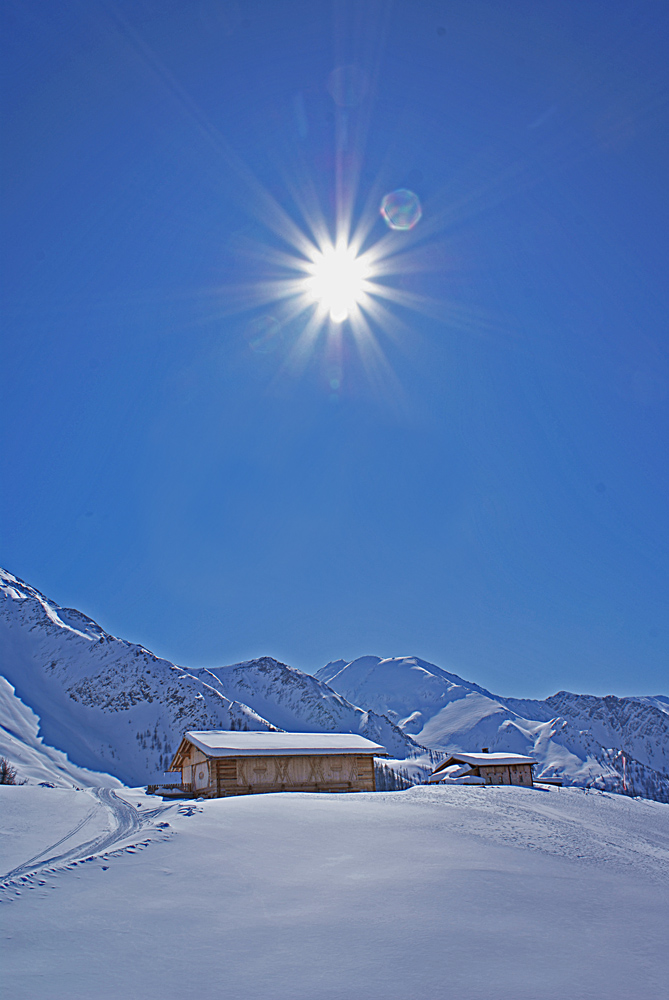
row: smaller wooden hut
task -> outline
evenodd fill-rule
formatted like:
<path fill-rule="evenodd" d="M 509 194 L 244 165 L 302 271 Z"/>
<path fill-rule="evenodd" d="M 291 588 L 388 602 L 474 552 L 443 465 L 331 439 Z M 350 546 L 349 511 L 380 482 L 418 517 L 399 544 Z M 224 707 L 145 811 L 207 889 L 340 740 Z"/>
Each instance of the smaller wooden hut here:
<path fill-rule="evenodd" d="M 181 772 L 183 790 L 202 797 L 215 797 L 283 791 L 334 792 L 375 791 L 374 756 L 389 756 L 384 747 L 360 736 L 351 734 L 217 731 L 190 731 L 185 734 L 169 768 L 169 772 Z"/>
<path fill-rule="evenodd" d="M 518 785 L 528 787 L 533 787 L 532 767 L 537 762 L 528 756 L 500 753 L 491 753 L 485 750 L 479 753 L 459 753 L 451 755 L 441 762 L 428 779 L 429 783 L 504 785 Z"/>

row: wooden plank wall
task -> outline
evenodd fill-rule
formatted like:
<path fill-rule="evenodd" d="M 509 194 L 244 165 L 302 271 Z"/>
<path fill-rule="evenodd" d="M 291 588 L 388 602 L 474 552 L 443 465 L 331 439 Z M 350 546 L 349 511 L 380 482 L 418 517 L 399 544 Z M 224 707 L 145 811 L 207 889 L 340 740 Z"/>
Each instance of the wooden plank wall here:
<path fill-rule="evenodd" d="M 514 785 L 521 785 L 529 787 L 533 785 L 532 778 L 531 764 L 520 764 L 511 766 L 501 765 L 492 765 L 488 766 L 482 765 L 478 768 L 481 777 L 485 779 L 487 784 Z"/>
<path fill-rule="evenodd" d="M 199 790 L 199 794 L 211 797 L 283 791 L 311 791 L 330 792 L 375 791 L 374 761 L 372 755 L 337 754 L 333 755 L 292 755 L 278 756 L 209 758 L 210 781 L 208 788 Z"/>

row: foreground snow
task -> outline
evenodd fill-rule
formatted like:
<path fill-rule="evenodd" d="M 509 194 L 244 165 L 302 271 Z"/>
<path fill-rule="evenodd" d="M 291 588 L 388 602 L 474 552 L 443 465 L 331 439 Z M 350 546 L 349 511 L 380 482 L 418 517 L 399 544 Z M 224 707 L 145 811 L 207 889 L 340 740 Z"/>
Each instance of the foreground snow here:
<path fill-rule="evenodd" d="M 5 991 L 16 1000 L 58 1000 L 62 998 L 183 997 L 268 998 L 275 1000 L 403 1000 L 413 998 L 592 1000 L 659 1000 L 666 997 L 666 943 L 669 927 L 669 805 L 574 789 L 468 788 L 414 788 L 404 792 L 331 796 L 287 794 L 168 804 L 137 791 L 94 789 L 79 792 L 29 787 L 0 788 L 7 872 L 42 850 L 41 861 L 4 881 Z M 80 826 L 82 864 L 55 844 L 92 809 L 90 837 Z M 95 835 L 108 838 L 102 851 L 88 851 Z M 132 830 L 121 822 L 124 810 L 137 820 Z M 101 821 L 100 806 L 110 810 L 107 826 Z"/>

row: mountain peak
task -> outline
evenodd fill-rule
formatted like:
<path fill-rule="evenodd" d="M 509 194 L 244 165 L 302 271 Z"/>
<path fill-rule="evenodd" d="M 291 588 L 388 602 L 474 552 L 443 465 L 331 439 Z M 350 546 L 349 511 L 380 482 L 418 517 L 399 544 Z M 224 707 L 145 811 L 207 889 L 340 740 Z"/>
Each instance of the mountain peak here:
<path fill-rule="evenodd" d="M 621 790 L 624 786 L 638 789 L 638 793 L 669 800 L 669 700 L 663 696 L 640 698 L 599 697 L 562 691 L 542 701 L 505 698 L 415 656 L 382 658 L 363 656 L 333 671 L 329 665 L 315 676 L 328 676 L 328 684 L 349 700 L 386 716 L 418 743 L 436 752 L 477 751 L 481 746 L 528 755 L 539 761 L 538 775 L 562 777 L 567 783 L 590 784 Z M 622 770 L 629 764 L 636 776 L 633 781 Z"/>
<path fill-rule="evenodd" d="M 109 635 L 99 625 L 75 609 L 65 609 L 4 570 L 0 576 L 0 636 L 4 673 L 17 695 L 40 719 L 40 735 L 47 744 L 65 751 L 74 765 L 109 773 L 130 784 L 141 784 L 161 776 L 185 731 L 213 729 L 357 732 L 383 745 L 397 758 L 419 753 L 421 748 L 387 718 L 357 707 L 316 678 L 268 656 L 213 669 L 186 669 L 157 656 L 143 647 Z"/>

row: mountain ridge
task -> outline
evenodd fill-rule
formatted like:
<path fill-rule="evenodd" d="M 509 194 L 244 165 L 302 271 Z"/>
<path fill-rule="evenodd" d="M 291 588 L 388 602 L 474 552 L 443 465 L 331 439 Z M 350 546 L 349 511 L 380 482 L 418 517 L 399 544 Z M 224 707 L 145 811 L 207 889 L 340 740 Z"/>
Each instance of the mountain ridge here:
<path fill-rule="evenodd" d="M 613 695 L 602 697 L 559 692 L 544 700 L 505 698 L 417 657 L 387 657 L 363 656 L 342 666 L 340 660 L 331 661 L 315 675 L 329 678 L 328 683 L 346 697 L 387 716 L 433 752 L 475 751 L 485 747 L 530 755 L 538 761 L 537 774 L 572 783 L 625 791 L 629 788 L 669 802 L 669 712 L 669 699 L 662 695 L 619 698 Z M 636 778 L 628 782 L 628 763 Z"/>
<path fill-rule="evenodd" d="M 419 754 L 422 749 L 390 721 L 348 703 L 346 699 L 312 677 L 269 658 L 245 664 L 246 686 L 234 675 L 235 667 L 190 670 L 157 656 L 144 647 L 110 635 L 94 621 L 75 609 L 62 608 L 14 575 L 0 569 L 0 647 L 2 651 L 2 674 L 15 690 L 16 697 L 39 717 L 39 734 L 43 743 L 66 753 L 70 761 L 81 768 L 108 773 L 133 786 L 162 777 L 184 732 L 190 729 L 282 730 L 281 726 L 236 697 L 237 688 L 283 719 L 290 708 L 295 728 L 311 731 L 358 732 L 384 744 L 395 755 Z M 261 667 L 272 673 L 274 681 L 289 679 L 293 698 L 286 689 L 281 699 L 264 697 L 260 683 Z M 255 673 L 249 664 L 255 663 L 256 689 L 247 680 Z M 229 697 L 222 676 L 232 684 Z"/>
<path fill-rule="evenodd" d="M 144 647 L 113 636 L 80 611 L 62 607 L 5 570 L 0 570 L 0 643 L 3 675 L 14 689 L 0 687 L 0 699 L 18 698 L 18 704 L 7 704 L 4 718 L 23 718 L 21 704 L 39 718 L 38 738 L 26 722 L 31 761 L 47 745 L 65 753 L 73 766 L 112 775 L 127 784 L 143 784 L 163 774 L 184 731 L 191 729 L 220 729 L 357 732 L 387 747 L 399 773 L 416 781 L 424 777 L 440 754 L 486 748 L 529 754 L 537 760 L 537 776 L 559 778 L 566 783 L 646 795 L 669 802 L 669 698 L 663 695 L 616 698 L 559 692 L 543 700 L 506 698 L 418 657 L 360 657 L 353 661 L 333 660 L 313 676 L 268 656 L 217 667 L 188 669 L 156 656 Z M 16 738 L 7 729 L 6 746 Z"/>

